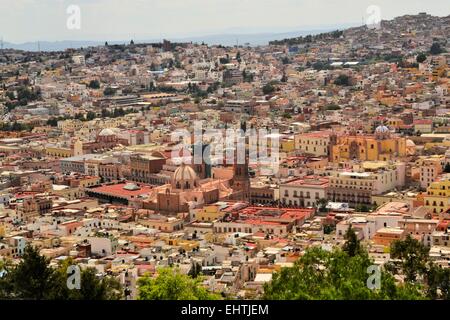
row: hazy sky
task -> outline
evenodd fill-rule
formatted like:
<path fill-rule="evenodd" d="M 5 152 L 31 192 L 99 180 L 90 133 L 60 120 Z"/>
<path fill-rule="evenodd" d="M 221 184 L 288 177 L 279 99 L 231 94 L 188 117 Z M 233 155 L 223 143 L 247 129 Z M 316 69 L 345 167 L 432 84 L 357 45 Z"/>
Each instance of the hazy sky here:
<path fill-rule="evenodd" d="M 268 0 L 0 0 L 0 36 L 6 41 L 15 43 L 40 40 L 94 40 L 159 39 L 163 37 L 178 37 L 224 33 L 245 33 L 293 31 L 353 23 L 362 23 L 363 17 L 367 17 L 366 9 L 373 4 L 379 6 L 382 20 L 405 14 L 415 14 L 422 11 L 435 15 L 443 16 L 450 14 L 449 0 Z M 80 9 L 80 29 L 68 29 L 67 24 L 68 17 L 67 8 L 72 5 L 77 5 Z"/>

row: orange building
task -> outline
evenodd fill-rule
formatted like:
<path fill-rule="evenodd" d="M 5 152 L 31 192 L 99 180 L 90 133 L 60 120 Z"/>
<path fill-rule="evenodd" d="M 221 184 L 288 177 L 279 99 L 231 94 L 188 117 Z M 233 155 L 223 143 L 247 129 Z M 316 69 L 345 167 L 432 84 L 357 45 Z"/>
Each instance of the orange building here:
<path fill-rule="evenodd" d="M 397 228 L 380 228 L 376 233 L 373 238 L 373 242 L 378 245 L 381 245 L 389 247 L 393 241 L 400 240 L 404 239 L 406 237 L 406 233 L 404 230 Z"/>

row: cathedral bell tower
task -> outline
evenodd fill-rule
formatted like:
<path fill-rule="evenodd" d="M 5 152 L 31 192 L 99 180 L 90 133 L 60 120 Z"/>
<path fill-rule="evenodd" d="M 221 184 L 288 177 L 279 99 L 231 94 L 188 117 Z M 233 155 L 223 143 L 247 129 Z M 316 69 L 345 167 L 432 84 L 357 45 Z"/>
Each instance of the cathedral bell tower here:
<path fill-rule="evenodd" d="M 232 181 L 232 188 L 237 192 L 235 199 L 242 201 L 250 201 L 250 183 L 249 170 L 248 166 L 249 162 L 248 147 L 247 148 L 248 140 L 245 135 L 246 131 L 246 122 L 241 122 L 241 128 L 244 134 L 245 138 L 245 155 L 244 159 L 245 159 L 244 163 L 238 163 L 237 158 L 238 160 L 237 152 L 239 152 L 238 148 L 236 148 L 235 156 L 235 160 L 233 166 L 233 171 L 234 173 Z"/>

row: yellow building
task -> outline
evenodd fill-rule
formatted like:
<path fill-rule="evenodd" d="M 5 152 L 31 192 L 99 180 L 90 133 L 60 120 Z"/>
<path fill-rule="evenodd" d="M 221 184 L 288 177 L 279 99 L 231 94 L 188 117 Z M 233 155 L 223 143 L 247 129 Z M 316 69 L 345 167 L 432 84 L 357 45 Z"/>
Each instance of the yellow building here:
<path fill-rule="evenodd" d="M 425 207 L 431 211 L 429 212 L 440 214 L 442 219 L 442 214 L 450 208 L 450 174 L 444 174 L 431 183 L 427 190 L 426 194 L 424 196 L 424 203 Z"/>
<path fill-rule="evenodd" d="M 295 150 L 295 143 L 294 139 L 282 139 L 281 142 L 281 146 L 280 150 L 281 152 L 285 152 L 287 153 L 291 152 Z"/>
<path fill-rule="evenodd" d="M 85 176 L 83 177 L 78 179 L 80 188 L 86 188 L 99 185 L 101 181 L 101 178 L 97 176 Z"/>
<path fill-rule="evenodd" d="M 444 140 L 440 142 L 428 142 L 424 144 L 424 150 L 429 150 L 436 147 L 450 148 L 450 140 Z M 436 135 L 434 135 L 438 137 L 440 136 Z"/>
<path fill-rule="evenodd" d="M 387 120 L 387 125 L 392 128 L 398 128 L 404 125 L 404 121 L 402 119 L 396 118 L 392 118 Z"/>
<path fill-rule="evenodd" d="M 272 147 L 272 142 L 274 146 L 274 147 L 279 148 L 279 151 L 287 153 L 291 152 L 295 150 L 295 144 L 294 137 L 287 136 L 282 134 L 269 134 L 265 137 L 267 140 L 267 146 L 268 150 L 267 151 L 269 155 Z M 277 141 L 274 144 L 273 141 Z"/>
<path fill-rule="evenodd" d="M 335 143 L 333 143 L 331 148 L 332 161 L 337 162 L 350 160 L 373 161 L 388 161 L 393 159 L 396 157 L 402 157 L 407 155 L 407 143 L 405 138 L 392 136 L 388 128 L 384 126 L 379 126 L 375 131 L 375 135 L 364 135 L 350 134 L 342 136 L 338 136 Z"/>
<path fill-rule="evenodd" d="M 332 131 L 318 131 L 314 132 L 298 134 L 295 137 L 295 149 L 303 151 L 305 153 L 311 154 L 315 156 L 328 156 L 329 154 L 330 137 L 332 136 Z"/>
<path fill-rule="evenodd" d="M 62 120 L 57 122 L 58 129 L 62 130 L 64 132 L 74 132 L 83 128 L 83 122 L 79 120 L 75 120 L 69 119 L 71 120 Z"/>
<path fill-rule="evenodd" d="M 210 206 L 205 206 L 204 208 L 198 209 L 195 212 L 195 219 L 200 222 L 211 222 L 216 220 L 220 218 L 224 215 L 224 213 L 220 211 L 220 207 L 217 205 L 212 205 Z"/>
<path fill-rule="evenodd" d="M 78 199 L 85 197 L 85 191 L 81 189 L 77 187 L 78 188 L 71 188 L 67 186 L 63 185 L 53 185 L 53 190 L 52 192 L 53 194 L 66 199 L 70 201 Z"/>
<path fill-rule="evenodd" d="M 194 249 L 200 248 L 199 247 L 199 242 L 194 240 L 173 239 L 170 238 L 164 238 L 163 240 L 170 246 L 177 246 L 187 251 L 191 251 Z"/>
<path fill-rule="evenodd" d="M 74 156 L 73 149 L 69 148 L 54 146 L 49 146 L 45 148 L 45 152 L 47 156 L 51 156 L 61 158 L 68 158 Z"/>

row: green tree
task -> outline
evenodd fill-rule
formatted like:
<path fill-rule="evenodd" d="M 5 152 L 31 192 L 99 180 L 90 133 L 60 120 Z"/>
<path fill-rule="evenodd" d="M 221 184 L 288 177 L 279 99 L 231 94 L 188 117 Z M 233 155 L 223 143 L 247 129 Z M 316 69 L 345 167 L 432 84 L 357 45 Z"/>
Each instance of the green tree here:
<path fill-rule="evenodd" d="M 350 225 L 344 237 L 346 241 L 344 245 L 342 250 L 347 253 L 350 257 L 353 257 L 360 254 L 364 251 L 358 238 L 354 230 L 351 225 Z"/>
<path fill-rule="evenodd" d="M 416 282 L 418 276 L 426 274 L 427 269 L 428 255 L 428 248 L 421 244 L 418 240 L 414 239 L 408 234 L 405 240 L 399 240 L 392 242 L 390 250 L 391 258 L 401 260 L 402 270 L 407 282 Z"/>
<path fill-rule="evenodd" d="M 89 268 L 81 271 L 81 285 L 80 289 L 69 290 L 67 286 L 67 268 L 74 263 L 72 259 L 67 259 L 60 264 L 57 269 L 50 267 L 48 259 L 40 255 L 37 249 L 27 246 L 22 257 L 22 261 L 16 267 L 8 266 L 6 269 L 6 274 L 0 278 L 0 299 L 7 299 L 46 300 L 116 300 L 122 298 L 122 292 L 120 284 L 117 280 L 109 276 L 101 278 L 97 277 L 95 269 Z"/>
<path fill-rule="evenodd" d="M 419 64 L 420 63 L 424 62 L 427 58 L 427 56 L 423 53 L 421 53 L 417 55 L 416 60 Z"/>
<path fill-rule="evenodd" d="M 111 96 L 115 94 L 116 92 L 116 90 L 114 88 L 108 87 L 106 89 L 105 87 L 104 94 L 106 96 Z"/>
<path fill-rule="evenodd" d="M 348 75 L 342 74 L 335 79 L 334 83 L 335 85 L 344 86 L 349 86 L 350 84 L 350 80 Z"/>
<path fill-rule="evenodd" d="M 84 114 L 80 113 L 76 113 L 74 117 L 76 119 L 81 121 L 85 121 L 85 117 Z"/>
<path fill-rule="evenodd" d="M 11 261 L 9 260 L 0 260 L 0 300 L 3 300 L 8 298 L 13 289 L 13 285 L 11 281 L 10 276 L 7 274 L 10 272 L 11 268 Z"/>
<path fill-rule="evenodd" d="M 96 118 L 96 113 L 92 111 L 88 111 L 87 116 L 86 114 L 86 118 L 88 121 L 92 120 Z"/>
<path fill-rule="evenodd" d="M 198 277 L 194 279 L 187 275 L 182 274 L 178 268 L 162 268 L 158 270 L 158 275 L 155 279 L 148 275 L 143 277 L 138 280 L 139 295 L 138 299 L 141 300 L 215 300 L 219 298 L 216 294 L 210 293 L 201 285 L 202 278 Z"/>
<path fill-rule="evenodd" d="M 320 61 L 316 62 L 312 64 L 313 69 L 319 71 L 325 69 L 326 67 L 325 63 L 324 63 Z"/>
<path fill-rule="evenodd" d="M 323 230 L 324 234 L 328 234 L 327 235 L 332 233 L 335 229 L 332 225 L 324 225 Z"/>
<path fill-rule="evenodd" d="M 329 104 L 331 105 L 328 105 L 324 108 L 327 110 L 339 110 L 342 108 L 338 105 L 334 104 Z"/>
<path fill-rule="evenodd" d="M 444 168 L 444 172 L 446 173 L 450 173 L 450 163 L 446 163 L 445 167 Z"/>
<path fill-rule="evenodd" d="M 110 277 L 106 277 L 101 280 L 96 274 L 96 269 L 92 268 L 89 268 L 82 271 L 81 276 L 81 285 L 80 290 L 71 290 L 71 294 L 69 297 L 73 300 L 119 300 L 122 296 L 122 292 L 121 287 L 118 281 Z"/>
<path fill-rule="evenodd" d="M 329 252 L 316 247 L 307 249 L 304 255 L 289 268 L 282 268 L 280 272 L 275 273 L 271 282 L 267 283 L 264 288 L 264 299 L 275 300 L 358 300 L 381 299 L 425 299 L 424 295 L 419 291 L 418 287 L 409 284 L 397 286 L 392 275 L 384 270 L 381 270 L 381 285 L 379 289 L 369 289 L 367 285 L 368 274 L 367 270 L 373 263 L 365 251 L 352 257 L 339 249 Z"/>
<path fill-rule="evenodd" d="M 89 88 L 94 89 L 99 89 L 100 87 L 100 83 L 99 81 L 95 79 L 96 80 L 91 80 L 88 86 Z"/>
<path fill-rule="evenodd" d="M 326 207 L 328 203 L 328 200 L 324 198 L 320 198 L 322 199 L 317 200 L 317 206 L 320 212 L 322 212 L 326 211 Z"/>
<path fill-rule="evenodd" d="M 12 298 L 32 300 L 42 300 L 48 298 L 48 294 L 55 285 L 55 279 L 53 275 L 53 271 L 49 266 L 49 260 L 39 254 L 38 250 L 30 246 L 27 246 L 22 257 L 23 260 L 14 268 L 9 270 L 5 277 L 5 281 L 10 283 L 9 288 L 10 292 L 9 293 Z"/>
<path fill-rule="evenodd" d="M 193 262 L 191 268 L 191 269 L 188 274 L 189 276 L 193 278 L 197 278 L 201 273 L 202 269 L 200 264 L 196 262 Z"/>
<path fill-rule="evenodd" d="M 125 112 L 123 108 L 115 108 L 113 112 L 113 115 L 112 115 L 114 118 L 121 117 L 125 115 Z"/>
<path fill-rule="evenodd" d="M 47 120 L 47 125 L 50 126 L 55 127 L 57 126 L 58 120 L 55 118 L 53 117 Z"/>
<path fill-rule="evenodd" d="M 219 58 L 220 65 L 221 64 L 228 64 L 230 62 L 228 57 L 223 57 Z"/>
<path fill-rule="evenodd" d="M 68 276 L 67 271 L 69 266 L 76 264 L 70 257 L 60 263 L 57 269 L 55 269 L 54 276 L 56 280 L 55 285 L 50 294 L 50 299 L 59 300 L 119 300 L 123 297 L 121 285 L 116 279 L 110 276 L 105 276 L 101 278 L 96 275 L 96 269 L 92 268 L 89 268 L 81 270 L 80 289 L 76 289 L 70 290 L 67 286 L 67 282 Z"/>
<path fill-rule="evenodd" d="M 98 116 L 94 113 L 96 112 L 91 111 L 88 111 L 87 115 L 86 113 L 86 118 L 88 121 L 93 120 Z"/>
<path fill-rule="evenodd" d="M 444 51 L 441 47 L 440 43 L 434 42 L 431 47 L 430 49 L 430 53 L 433 55 L 437 55 L 443 53 Z"/>
<path fill-rule="evenodd" d="M 431 263 L 426 273 L 427 291 L 429 298 L 434 299 L 439 299 L 450 300 L 450 269 L 446 268 L 445 269 L 441 267 Z"/>
<path fill-rule="evenodd" d="M 268 84 L 264 85 L 262 89 L 264 94 L 267 95 L 268 95 L 274 92 L 275 91 L 275 87 L 270 83 L 266 83 Z"/>
<path fill-rule="evenodd" d="M 104 107 L 101 111 L 101 114 L 102 118 L 108 118 L 112 116 L 110 111 L 105 108 Z"/>

